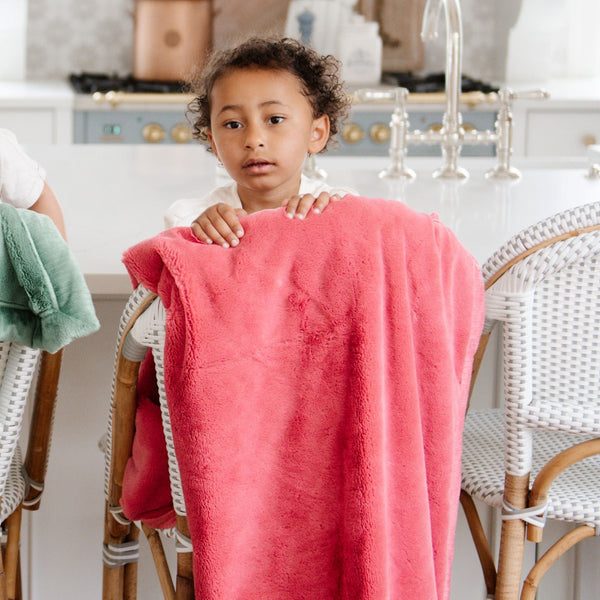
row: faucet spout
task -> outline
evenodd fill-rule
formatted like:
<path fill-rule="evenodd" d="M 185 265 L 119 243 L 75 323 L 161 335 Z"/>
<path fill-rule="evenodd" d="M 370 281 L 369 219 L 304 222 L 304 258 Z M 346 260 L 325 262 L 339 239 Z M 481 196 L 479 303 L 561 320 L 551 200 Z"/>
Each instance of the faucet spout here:
<path fill-rule="evenodd" d="M 444 0 L 428 0 L 425 6 L 421 34 L 421 39 L 425 42 L 435 40 L 438 36 L 438 26 L 441 10 Z"/>
<path fill-rule="evenodd" d="M 465 178 L 465 171 L 458 168 L 458 159 L 464 133 L 462 129 L 462 118 L 459 111 L 462 77 L 462 25 L 460 5 L 459 0 L 427 0 L 424 13 L 421 36 L 424 41 L 432 40 L 438 36 L 438 26 L 442 5 L 445 11 L 446 31 L 446 57 L 445 80 L 446 106 L 442 131 L 443 137 L 442 149 L 445 161 L 444 167 L 438 172 L 437 176 L 453 178 Z"/>

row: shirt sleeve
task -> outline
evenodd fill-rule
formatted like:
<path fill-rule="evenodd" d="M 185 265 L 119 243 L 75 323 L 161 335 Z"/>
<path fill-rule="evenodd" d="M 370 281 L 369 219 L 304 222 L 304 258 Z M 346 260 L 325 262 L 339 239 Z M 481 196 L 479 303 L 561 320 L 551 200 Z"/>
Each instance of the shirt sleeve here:
<path fill-rule="evenodd" d="M 10 130 L 0 129 L 0 200 L 19 208 L 30 208 L 39 198 L 42 192 L 46 175 L 44 169 L 28 156 L 20 146 L 15 135 Z"/>

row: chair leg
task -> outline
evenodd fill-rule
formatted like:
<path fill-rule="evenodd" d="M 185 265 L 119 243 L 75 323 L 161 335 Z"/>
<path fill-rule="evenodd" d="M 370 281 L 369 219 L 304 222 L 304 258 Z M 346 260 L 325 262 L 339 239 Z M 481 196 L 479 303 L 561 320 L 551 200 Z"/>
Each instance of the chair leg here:
<path fill-rule="evenodd" d="M 193 567 L 193 552 L 180 552 L 177 556 L 176 598 L 176 600 L 194 600 L 195 594 L 194 590 Z M 183 535 L 189 538 L 190 534 L 186 517 L 177 516 L 177 528 Z"/>
<path fill-rule="evenodd" d="M 486 589 L 488 596 L 493 596 L 496 586 L 496 569 L 487 538 L 483 529 L 479 515 L 472 497 L 465 491 L 461 489 L 460 500 L 482 568 Z"/>
<path fill-rule="evenodd" d="M 19 583 L 19 572 L 20 568 L 19 553 L 20 536 L 22 515 L 22 504 L 6 519 L 7 531 L 7 540 L 4 566 L 5 566 L 6 591 L 8 600 L 16 600 L 20 595 L 18 591 Z"/>
<path fill-rule="evenodd" d="M 520 519 L 502 521 L 495 600 L 518 600 L 521 586 L 521 577 L 525 540 L 525 522 Z M 511 504 L 517 508 L 525 508 L 529 489 L 529 474 L 521 476 L 513 476 L 506 473 L 504 498 Z"/>
<path fill-rule="evenodd" d="M 137 586 L 138 564 L 136 560 L 135 562 L 127 563 L 124 568 L 124 591 L 123 596 L 125 600 L 136 600 L 137 596 Z M 132 524 L 130 532 L 127 538 L 127 541 L 137 541 L 139 538 L 139 529 Z"/>
<path fill-rule="evenodd" d="M 591 526 L 583 525 L 569 532 L 563 536 L 552 546 L 543 555 L 536 563 L 529 573 L 524 582 L 521 596 L 521 600 L 534 600 L 536 595 L 538 586 L 541 579 L 551 566 L 568 550 L 582 540 L 590 537 L 594 537 L 596 531 Z"/>
<path fill-rule="evenodd" d="M 128 600 L 136 598 L 137 570 L 137 562 L 132 562 L 115 566 L 107 565 L 106 558 L 103 567 L 103 583 L 102 600 Z M 138 541 L 139 531 L 133 522 L 126 525 L 114 520 L 107 505 L 105 515 L 105 527 L 104 540 L 105 548 L 111 545 L 118 546 L 124 543 Z"/>
<path fill-rule="evenodd" d="M 5 547 L 3 544 L 0 553 L 0 600 L 7 600 L 6 589 L 6 575 L 5 577 L 4 563 Z"/>
<path fill-rule="evenodd" d="M 160 584 L 165 600 L 176 600 L 175 589 L 170 571 L 168 565 L 166 557 L 159 533 L 155 530 L 142 523 L 142 529 L 148 540 L 153 557 Z"/>

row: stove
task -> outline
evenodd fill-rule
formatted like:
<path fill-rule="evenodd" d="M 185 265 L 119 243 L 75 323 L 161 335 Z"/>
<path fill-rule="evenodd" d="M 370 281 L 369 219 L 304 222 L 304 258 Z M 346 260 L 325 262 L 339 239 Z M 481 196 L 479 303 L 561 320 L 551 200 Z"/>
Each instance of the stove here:
<path fill-rule="evenodd" d="M 183 82 L 140 80 L 128 75 L 82 72 L 68 76 L 75 93 L 74 143 L 153 144 L 195 144 L 200 143 L 192 138 L 191 126 L 186 116 L 187 105 L 193 98 Z M 390 133 L 389 122 L 393 107 L 390 103 L 374 104 L 353 103 L 349 118 L 328 154 L 355 156 L 385 156 L 388 152 Z M 412 129 L 440 128 L 445 104 L 443 72 L 420 76 L 409 73 L 384 73 L 381 85 L 385 87 L 405 87 L 410 91 L 408 112 Z M 488 83 L 463 75 L 462 87 L 464 104 L 463 117 L 465 128 L 473 127 L 479 130 L 493 129 L 497 110 L 495 88 Z M 409 156 L 439 155 L 440 150 L 438 146 L 416 145 L 409 147 Z M 463 147 L 462 156 L 494 155 L 494 147 L 480 146 Z"/>
<path fill-rule="evenodd" d="M 97 92 L 104 93 L 112 91 L 118 91 L 134 93 L 153 93 L 170 94 L 185 93 L 186 87 L 183 82 L 172 81 L 144 80 L 136 79 L 131 75 L 123 77 L 116 74 L 107 74 L 87 72 L 82 72 L 78 74 L 71 74 L 69 77 L 69 82 L 76 93 L 83 94 L 92 94 Z"/>

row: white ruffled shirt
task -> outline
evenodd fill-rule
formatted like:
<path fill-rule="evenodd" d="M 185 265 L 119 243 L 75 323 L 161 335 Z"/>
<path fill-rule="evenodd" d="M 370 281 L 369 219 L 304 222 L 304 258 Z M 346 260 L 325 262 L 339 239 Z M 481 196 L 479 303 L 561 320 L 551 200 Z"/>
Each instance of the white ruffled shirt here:
<path fill-rule="evenodd" d="M 19 144 L 13 132 L 5 129 L 0 129 L 0 201 L 14 206 L 18 208 L 30 208 L 39 198 L 42 192 L 46 175 L 45 170 L 27 155 Z"/>
<path fill-rule="evenodd" d="M 237 190 L 237 184 L 233 182 L 227 185 L 217 188 L 202 198 L 181 199 L 172 204 L 165 213 L 164 218 L 166 228 L 181 226 L 191 226 L 195 219 L 211 206 L 222 202 L 228 204 L 234 208 L 243 208 Z M 332 195 L 336 194 L 342 197 L 347 194 L 354 194 L 358 193 L 349 188 L 333 187 L 328 185 L 321 181 L 310 179 L 302 175 L 299 194 L 311 194 L 316 197 L 323 192 L 327 192 Z"/>

